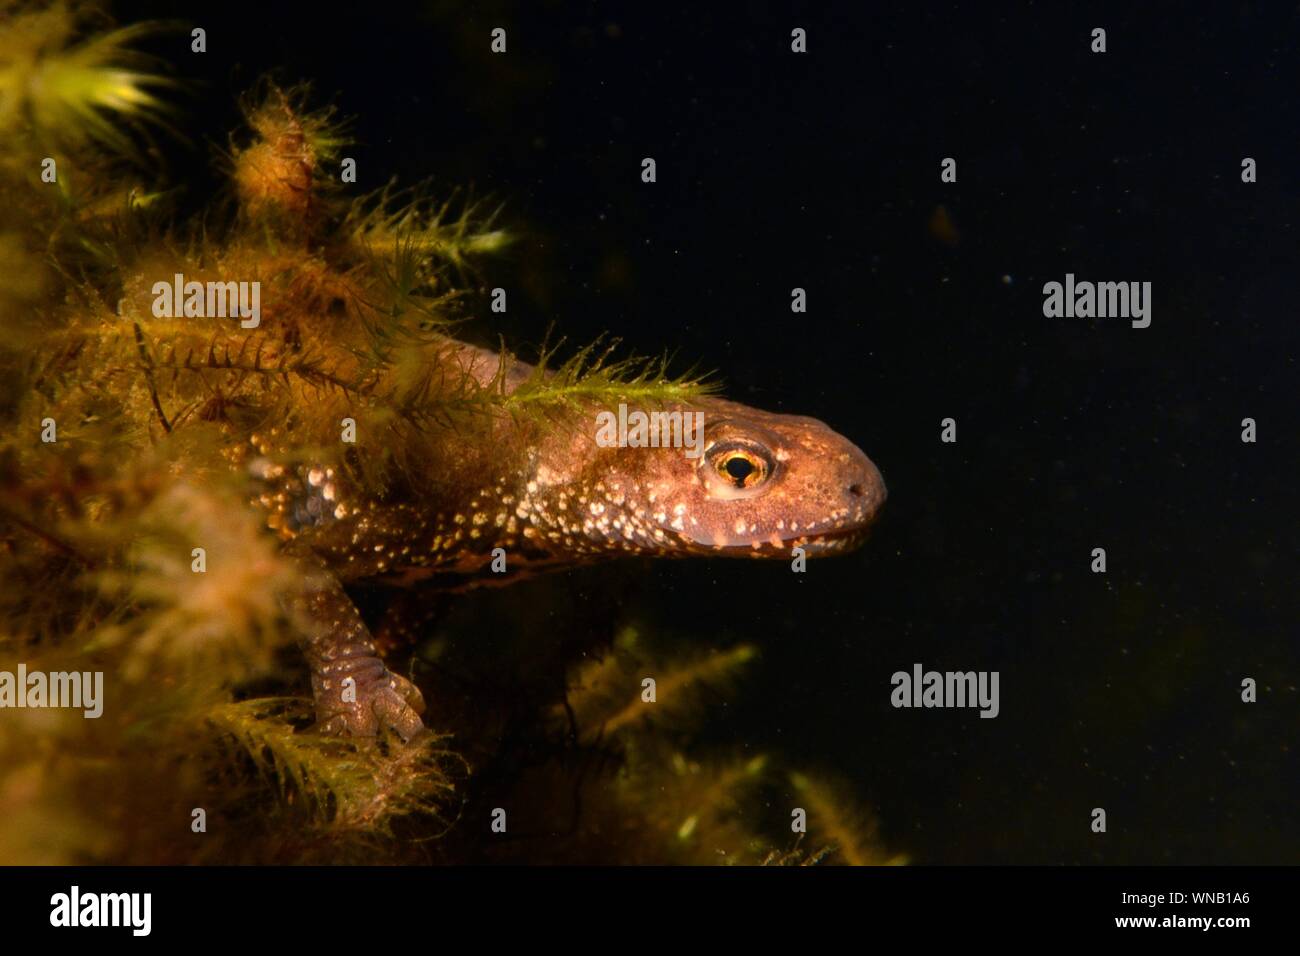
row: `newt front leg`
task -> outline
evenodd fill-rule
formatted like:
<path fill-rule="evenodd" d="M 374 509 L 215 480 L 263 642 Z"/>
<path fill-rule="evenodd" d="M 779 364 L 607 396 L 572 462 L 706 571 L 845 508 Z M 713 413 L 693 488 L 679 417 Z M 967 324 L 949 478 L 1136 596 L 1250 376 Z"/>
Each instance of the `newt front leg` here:
<path fill-rule="evenodd" d="M 406 742 L 424 729 L 420 716 L 426 707 L 418 689 L 406 679 L 390 671 L 379 656 L 375 642 L 355 606 L 335 577 L 322 566 L 309 561 L 310 568 L 302 588 L 289 598 L 289 609 L 301 630 L 300 642 L 311 670 L 318 729 L 325 733 L 353 736 L 375 736 L 383 728 L 393 729 Z"/>

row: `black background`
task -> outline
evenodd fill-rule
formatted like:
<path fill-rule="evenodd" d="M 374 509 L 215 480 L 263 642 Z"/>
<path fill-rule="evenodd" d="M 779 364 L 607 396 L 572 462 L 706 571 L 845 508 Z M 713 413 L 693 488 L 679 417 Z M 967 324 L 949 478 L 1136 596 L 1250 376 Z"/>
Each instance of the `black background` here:
<path fill-rule="evenodd" d="M 856 441 L 884 471 L 891 498 L 873 539 L 862 551 L 793 576 L 782 563 L 664 562 L 574 572 L 552 586 L 597 603 L 612 591 L 642 626 L 716 642 L 755 641 L 764 657 L 743 691 L 709 719 L 713 742 L 740 752 L 777 752 L 842 778 L 880 817 L 885 842 L 919 862 L 1277 863 L 1297 860 L 1297 702 L 1296 291 L 1299 139 L 1294 5 L 1233 3 L 1067 11 L 1064 5 L 909 4 L 699 5 L 561 3 L 296 5 L 234 2 L 210 5 L 116 4 L 119 20 L 178 16 L 207 30 L 208 53 L 190 54 L 185 33 L 152 43 L 182 77 L 201 81 L 185 100 L 218 145 L 237 122 L 236 95 L 264 73 L 314 81 L 318 96 L 352 117 L 361 187 L 431 179 L 436 191 L 464 184 L 505 203 L 504 221 L 525 238 L 481 280 L 510 290 L 510 314 L 470 324 L 467 336 L 489 344 L 498 330 L 526 355 L 552 322 L 575 343 L 610 331 L 644 354 L 668 349 L 719 372 L 731 397 L 766 408 L 815 415 Z M 892 709 L 889 675 L 916 662 L 937 670 L 999 670 L 1002 714 Z M 1153 324 L 1139 331 L 1123 320 L 1044 319 L 1041 286 L 1070 272 L 1082 279 L 1153 283 Z M 210 166 L 208 147 L 170 147 L 172 164 Z M 958 235 L 945 243 L 929 226 L 942 205 Z M 507 29 L 508 54 L 489 54 L 489 31 Z M 790 289 L 807 289 L 809 313 L 791 315 Z M 1109 573 L 1089 573 L 1092 548 L 1107 548 Z M 1091 808 L 1107 808 L 1109 833 L 1090 833 Z M 808 54 L 789 52 L 794 26 L 808 30 Z M 940 183 L 941 158 L 957 159 L 958 183 Z M 1240 702 L 1242 678 L 1259 681 L 1259 703 Z M 957 419 L 958 443 L 938 441 L 943 417 Z M 1258 444 L 1240 442 L 1242 418 L 1258 420 Z M 644 156 L 657 159 L 658 183 L 639 181 Z M 1240 182 L 1244 156 L 1257 160 L 1259 183 Z M 1104 56 L 1088 51 L 1096 26 L 1109 34 Z"/>

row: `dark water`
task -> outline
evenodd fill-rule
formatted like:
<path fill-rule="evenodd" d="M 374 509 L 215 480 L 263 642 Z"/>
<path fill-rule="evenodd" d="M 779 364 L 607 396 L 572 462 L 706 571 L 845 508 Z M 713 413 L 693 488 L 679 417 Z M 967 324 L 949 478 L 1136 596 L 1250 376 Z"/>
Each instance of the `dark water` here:
<path fill-rule="evenodd" d="M 1297 377 L 1296 265 L 1300 263 L 1296 17 L 1282 5 L 1216 4 L 1211 11 L 1062 15 L 1051 4 L 993 13 L 861 4 L 858 13 L 776 4 L 745 12 L 554 3 L 370 5 L 344 14 L 235 3 L 188 15 L 210 33 L 206 56 L 172 55 L 181 74 L 208 80 L 194 98 L 216 131 L 234 122 L 233 95 L 270 67 L 286 80 L 309 78 L 355 120 L 362 179 L 469 184 L 506 202 L 505 220 L 529 235 L 484 281 L 511 289 L 508 318 L 476 326 L 485 342 L 496 329 L 526 351 L 553 321 L 575 343 L 609 330 L 643 353 L 669 349 L 720 373 L 734 399 L 818 417 L 855 440 L 882 468 L 892 495 L 874 538 L 862 551 L 795 576 L 781 563 L 647 563 L 577 572 L 551 582 L 556 640 L 592 623 L 570 596 L 650 630 L 762 647 L 761 665 L 708 724 L 712 743 L 735 752 L 776 752 L 844 778 L 880 818 L 885 841 L 922 862 L 1295 862 L 1300 851 L 1297 793 Z M 1002 713 L 891 708 L 889 675 L 919 662 L 933 670 L 998 670 Z M 1071 272 L 1083 280 L 1152 282 L 1152 326 L 1135 330 L 1123 319 L 1044 318 L 1042 286 Z M 121 19 L 175 12 L 168 4 L 118 6 Z M 491 27 L 507 27 L 509 54 L 488 54 Z M 809 30 L 809 54 L 788 52 L 792 27 Z M 658 183 L 639 182 L 641 157 L 657 158 Z M 1089 832 L 1091 808 L 1107 808 L 1107 835 Z M 1108 53 L 1088 52 L 1094 26 L 1108 29 Z M 808 314 L 790 313 L 790 289 L 807 289 Z M 958 183 L 940 182 L 940 159 L 957 159 Z M 1092 548 L 1106 548 L 1108 573 L 1089 572 Z M 1258 161 L 1258 183 L 1240 182 L 1244 156 Z M 1259 682 L 1259 702 L 1240 702 L 1244 677 Z M 1244 417 L 1258 421 L 1258 443 L 1239 440 Z M 943 418 L 957 420 L 957 443 L 939 442 Z M 931 228 L 941 206 L 955 234 Z"/>

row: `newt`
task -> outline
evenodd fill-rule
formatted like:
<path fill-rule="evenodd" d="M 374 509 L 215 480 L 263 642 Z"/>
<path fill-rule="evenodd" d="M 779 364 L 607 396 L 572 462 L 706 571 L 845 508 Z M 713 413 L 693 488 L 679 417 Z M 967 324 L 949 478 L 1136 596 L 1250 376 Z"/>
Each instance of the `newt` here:
<path fill-rule="evenodd" d="M 503 245 L 502 233 L 466 209 L 457 217 L 416 197 L 399 205 L 390 190 L 351 196 L 339 176 L 341 134 L 329 115 L 303 109 L 304 92 L 270 87 L 246 109 L 251 139 L 226 157 L 234 203 L 183 229 L 131 207 L 66 239 L 68 263 L 59 274 L 85 276 L 54 304 L 26 400 L 31 419 L 96 428 L 106 419 L 141 452 L 150 447 L 174 455 L 173 477 L 233 473 L 280 542 L 301 583 L 280 596 L 310 665 L 318 726 L 325 732 L 369 737 L 388 727 L 407 739 L 420 732 L 423 703 L 416 688 L 390 670 L 346 588 L 367 582 L 443 588 L 503 583 L 528 574 L 628 555 L 784 558 L 800 547 L 807 556 L 847 552 L 858 544 L 886 498 L 880 472 L 856 446 L 817 420 L 762 411 L 656 378 L 643 379 L 645 405 L 704 417 L 698 456 L 673 447 L 607 447 L 596 441 L 596 417 L 622 396 L 617 376 L 547 391 L 547 368 L 452 338 L 458 290 L 446 273 Z M 113 242 L 113 255 L 85 257 Z"/>
<path fill-rule="evenodd" d="M 860 544 L 887 498 L 879 469 L 855 444 L 814 418 L 768 412 L 709 395 L 663 409 L 704 415 L 702 453 L 692 459 L 679 447 L 602 447 L 595 442 L 597 407 L 580 408 L 544 425 L 499 414 L 484 431 L 439 449 L 436 474 L 376 498 L 360 494 L 343 469 L 317 463 L 289 469 L 274 464 L 278 444 L 292 437 L 280 428 L 254 437 L 253 469 L 273 482 L 257 499 L 268 511 L 268 522 L 311 574 L 294 607 L 312 624 L 301 639 L 311 669 L 318 724 L 324 732 L 368 736 L 387 726 L 407 739 L 420 731 L 423 703 L 418 689 L 386 667 L 345 586 L 363 581 L 434 587 L 468 580 L 496 584 L 539 571 L 575 566 L 618 556 L 787 558 L 799 547 L 807 557 L 848 552 Z M 532 374 L 532 367 L 500 353 L 453 342 L 438 355 L 481 385 L 503 380 L 507 394 Z"/>

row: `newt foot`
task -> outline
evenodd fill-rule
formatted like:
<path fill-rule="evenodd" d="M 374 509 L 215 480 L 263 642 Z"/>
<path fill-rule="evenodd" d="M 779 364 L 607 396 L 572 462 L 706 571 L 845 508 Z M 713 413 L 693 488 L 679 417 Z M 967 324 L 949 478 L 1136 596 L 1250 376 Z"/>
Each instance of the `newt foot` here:
<path fill-rule="evenodd" d="M 344 736 L 375 737 L 384 729 L 392 729 L 406 742 L 425 729 L 420 717 L 425 709 L 425 703 L 419 690 L 410 681 L 388 670 L 377 657 L 355 661 L 358 666 L 341 681 L 313 680 L 317 706 L 317 727 L 323 733 Z"/>

